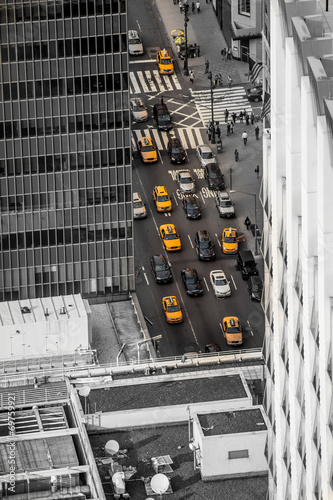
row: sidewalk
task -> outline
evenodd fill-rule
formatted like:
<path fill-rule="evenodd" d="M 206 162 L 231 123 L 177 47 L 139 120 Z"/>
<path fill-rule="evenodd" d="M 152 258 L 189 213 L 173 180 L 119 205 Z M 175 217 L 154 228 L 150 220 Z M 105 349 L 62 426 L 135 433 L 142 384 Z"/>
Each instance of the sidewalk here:
<path fill-rule="evenodd" d="M 212 3 L 205 3 L 201 0 L 201 12 L 193 14 L 190 7 L 188 15 L 187 32 L 188 44 L 196 44 L 200 46 L 200 57 L 188 58 L 188 67 L 194 71 L 195 77 L 193 88 L 195 90 L 210 88 L 210 81 L 205 73 L 205 60 L 209 59 L 209 69 L 214 77 L 218 73 L 222 74 L 224 87 L 226 87 L 227 77 L 229 74 L 233 80 L 233 85 L 246 84 L 250 86 L 247 74 L 249 70 L 248 64 L 234 59 L 225 61 L 222 61 L 221 50 L 227 47 L 223 34 L 219 26 Z M 178 4 L 174 5 L 172 0 L 154 0 L 159 11 L 170 41 L 169 45 L 173 51 L 174 59 L 178 59 L 180 69 L 184 80 L 189 81 L 188 77 L 185 77 L 183 73 L 183 61 L 178 58 L 177 50 L 172 37 L 171 31 L 178 28 L 184 30 L 184 14 L 180 14 L 180 9 Z"/>

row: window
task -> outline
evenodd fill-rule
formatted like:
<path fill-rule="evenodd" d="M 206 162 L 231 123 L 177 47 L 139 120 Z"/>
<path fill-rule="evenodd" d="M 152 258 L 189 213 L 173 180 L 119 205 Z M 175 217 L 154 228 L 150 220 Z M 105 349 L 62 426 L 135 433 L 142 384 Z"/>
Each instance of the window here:
<path fill-rule="evenodd" d="M 250 16 L 251 13 L 250 8 L 250 0 L 239 0 L 238 6 L 239 10 L 239 14 L 243 15 Z"/>
<path fill-rule="evenodd" d="M 236 450 L 234 451 L 229 451 L 228 454 L 228 458 L 231 459 L 247 458 L 249 457 L 249 453 L 248 450 Z"/>

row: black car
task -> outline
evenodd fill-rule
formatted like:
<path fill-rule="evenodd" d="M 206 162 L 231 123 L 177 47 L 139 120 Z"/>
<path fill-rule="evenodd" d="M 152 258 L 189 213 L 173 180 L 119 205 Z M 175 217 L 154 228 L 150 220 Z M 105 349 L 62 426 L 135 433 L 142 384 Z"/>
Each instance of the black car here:
<path fill-rule="evenodd" d="M 188 268 L 181 271 L 181 278 L 184 284 L 185 288 L 187 294 L 191 296 L 198 296 L 203 294 L 203 288 L 197 272 L 196 269 L 192 268 Z"/>
<path fill-rule="evenodd" d="M 214 190 L 224 190 L 225 188 L 225 183 L 223 174 L 221 172 L 219 167 L 217 163 L 210 163 L 204 166 L 204 175 L 208 183 L 208 185 L 209 189 Z"/>
<path fill-rule="evenodd" d="M 155 279 L 155 282 L 159 284 L 170 283 L 173 278 L 170 266 L 167 261 L 165 257 L 161 254 L 152 256 L 150 261 L 151 265 L 151 269 Z"/>
<path fill-rule="evenodd" d="M 185 151 L 179 139 L 175 137 L 173 137 L 169 139 L 167 149 L 168 153 L 170 157 L 170 161 L 171 163 L 182 164 L 186 162 L 186 156 Z"/>
<path fill-rule="evenodd" d="M 190 219 L 199 219 L 201 216 L 201 208 L 197 197 L 192 195 L 184 195 L 182 203 L 187 218 Z"/>
<path fill-rule="evenodd" d="M 262 295 L 263 285 L 261 278 L 258 276 L 252 276 L 248 279 L 247 286 L 247 287 L 249 291 L 251 300 L 260 302 L 261 300 Z"/>
<path fill-rule="evenodd" d="M 262 101 L 262 96 L 263 90 L 262 86 L 259 85 L 251 88 L 247 90 L 247 97 L 249 101 L 257 102 Z"/>
<path fill-rule="evenodd" d="M 211 240 L 209 233 L 205 230 L 201 230 L 196 233 L 194 243 L 196 252 L 200 260 L 210 261 L 211 260 L 215 260 L 216 256 L 214 248 L 215 247 Z"/>
<path fill-rule="evenodd" d="M 237 261 L 237 266 L 238 268 L 241 272 L 243 280 L 247 280 L 251 276 L 257 276 L 258 274 L 257 265 L 252 253 L 250 250 L 242 250 L 238 252 Z"/>
<path fill-rule="evenodd" d="M 205 353 L 208 353 L 221 352 L 221 348 L 219 344 L 215 343 L 205 344 Z"/>
<path fill-rule="evenodd" d="M 171 129 L 172 128 L 171 117 L 166 104 L 160 104 L 155 104 L 153 108 L 153 116 L 157 124 L 157 128 L 160 130 L 167 131 Z"/>

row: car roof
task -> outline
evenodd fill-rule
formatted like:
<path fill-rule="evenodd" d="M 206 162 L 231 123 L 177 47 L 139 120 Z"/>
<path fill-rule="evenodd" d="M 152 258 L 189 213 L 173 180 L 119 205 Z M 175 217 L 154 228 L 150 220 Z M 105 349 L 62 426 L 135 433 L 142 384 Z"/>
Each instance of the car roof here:
<path fill-rule="evenodd" d="M 165 49 L 161 49 L 159 52 L 161 56 L 161 57 L 165 57 L 166 58 L 170 57 L 170 55 L 167 49 L 163 48 Z"/>
<path fill-rule="evenodd" d="M 167 108 L 166 104 L 164 104 L 158 103 L 154 105 L 154 108 L 158 110 L 159 111 L 161 111 L 168 112 L 168 108 Z"/>
<path fill-rule="evenodd" d="M 183 269 L 182 273 L 183 272 L 187 274 L 197 276 L 198 274 L 195 268 L 185 268 L 187 269 Z"/>
<path fill-rule="evenodd" d="M 137 31 L 135 30 L 130 30 L 129 29 L 128 34 L 129 39 L 137 38 L 141 38 L 140 37 Z"/>
<path fill-rule="evenodd" d="M 241 250 L 239 251 L 239 255 L 240 255 L 242 259 L 248 259 L 250 258 L 254 260 L 254 257 L 251 251 L 252 250 Z"/>
<path fill-rule="evenodd" d="M 218 191 L 215 195 L 221 199 L 229 200 L 231 199 L 229 195 L 226 191 Z"/>
<path fill-rule="evenodd" d="M 189 169 L 183 169 L 185 170 L 180 170 L 179 169 L 178 174 L 183 176 L 187 175 L 191 176 L 191 173 Z"/>
<path fill-rule="evenodd" d="M 147 136 L 144 136 L 140 138 L 139 141 L 143 142 L 146 145 L 154 145 L 152 138 Z"/>
<path fill-rule="evenodd" d="M 204 151 L 208 151 L 212 152 L 212 150 L 209 146 L 205 145 L 198 145 L 197 147 L 203 150 Z"/>
<path fill-rule="evenodd" d="M 133 201 L 137 201 L 141 200 L 141 197 L 139 193 L 137 192 L 133 192 Z"/>
<path fill-rule="evenodd" d="M 255 283 L 261 283 L 262 285 L 262 281 L 260 277 L 260 276 L 252 276 L 251 275 L 250 280 Z"/>
<path fill-rule="evenodd" d="M 166 261 L 165 257 L 162 254 L 151 256 L 154 261 L 154 263 L 166 262 Z"/>
<path fill-rule="evenodd" d="M 165 186 L 155 186 L 154 189 L 156 189 L 157 192 L 161 194 L 163 193 L 167 194 L 167 190 L 166 190 Z"/>
<path fill-rule="evenodd" d="M 207 230 L 199 230 L 197 233 L 197 234 L 200 239 L 206 239 L 206 240 L 210 239 L 210 236 Z"/>
<path fill-rule="evenodd" d="M 206 164 L 206 167 L 208 170 L 215 171 L 219 170 L 220 172 L 220 169 L 217 163 L 216 162 L 213 162 Z"/>
<path fill-rule="evenodd" d="M 170 137 L 169 140 L 170 145 L 174 147 L 177 147 L 182 146 L 180 139 L 176 137 Z"/>

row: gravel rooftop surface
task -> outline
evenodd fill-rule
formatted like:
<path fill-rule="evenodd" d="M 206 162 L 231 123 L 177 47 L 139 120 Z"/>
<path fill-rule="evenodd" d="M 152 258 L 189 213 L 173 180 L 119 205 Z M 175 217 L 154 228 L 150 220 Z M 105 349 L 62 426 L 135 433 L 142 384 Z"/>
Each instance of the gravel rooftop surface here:
<path fill-rule="evenodd" d="M 243 398 L 246 394 L 243 385 L 239 376 L 231 375 L 233 376 L 218 376 L 210 378 L 206 378 L 168 381 L 159 383 L 149 383 L 138 385 L 130 385 L 119 387 L 112 387 L 105 389 L 92 389 L 87 399 L 88 406 L 91 411 L 101 411 L 105 412 L 173 405 L 210 401 Z M 84 401 L 81 406 L 85 407 Z"/>
<path fill-rule="evenodd" d="M 240 411 L 231 411 L 207 414 L 199 414 L 198 416 L 201 427 L 205 436 L 209 436 L 227 434 L 253 432 L 266 430 L 266 425 L 261 412 L 259 409 L 248 409 Z"/>
<path fill-rule="evenodd" d="M 142 478 L 152 477 L 155 473 L 151 465 L 151 458 L 156 456 L 171 455 L 173 472 L 168 474 L 174 494 L 163 495 L 163 499 L 178 500 L 266 500 L 268 481 L 267 477 L 257 477 L 241 479 L 231 479 L 206 482 L 202 481 L 198 470 L 194 470 L 193 461 L 193 454 L 188 445 L 188 425 L 178 425 L 161 428 L 142 429 L 134 431 L 113 432 L 109 434 L 95 435 L 89 437 L 107 498 L 113 498 L 109 466 L 101 464 L 98 459 L 108 457 L 103 447 L 110 439 L 118 441 L 121 450 L 127 449 L 127 458 L 117 460 L 123 466 L 132 466 L 137 468 L 136 474 L 126 484 L 126 489 L 133 500 L 145 500 L 149 497 L 159 500 L 159 495 L 146 494 Z"/>

